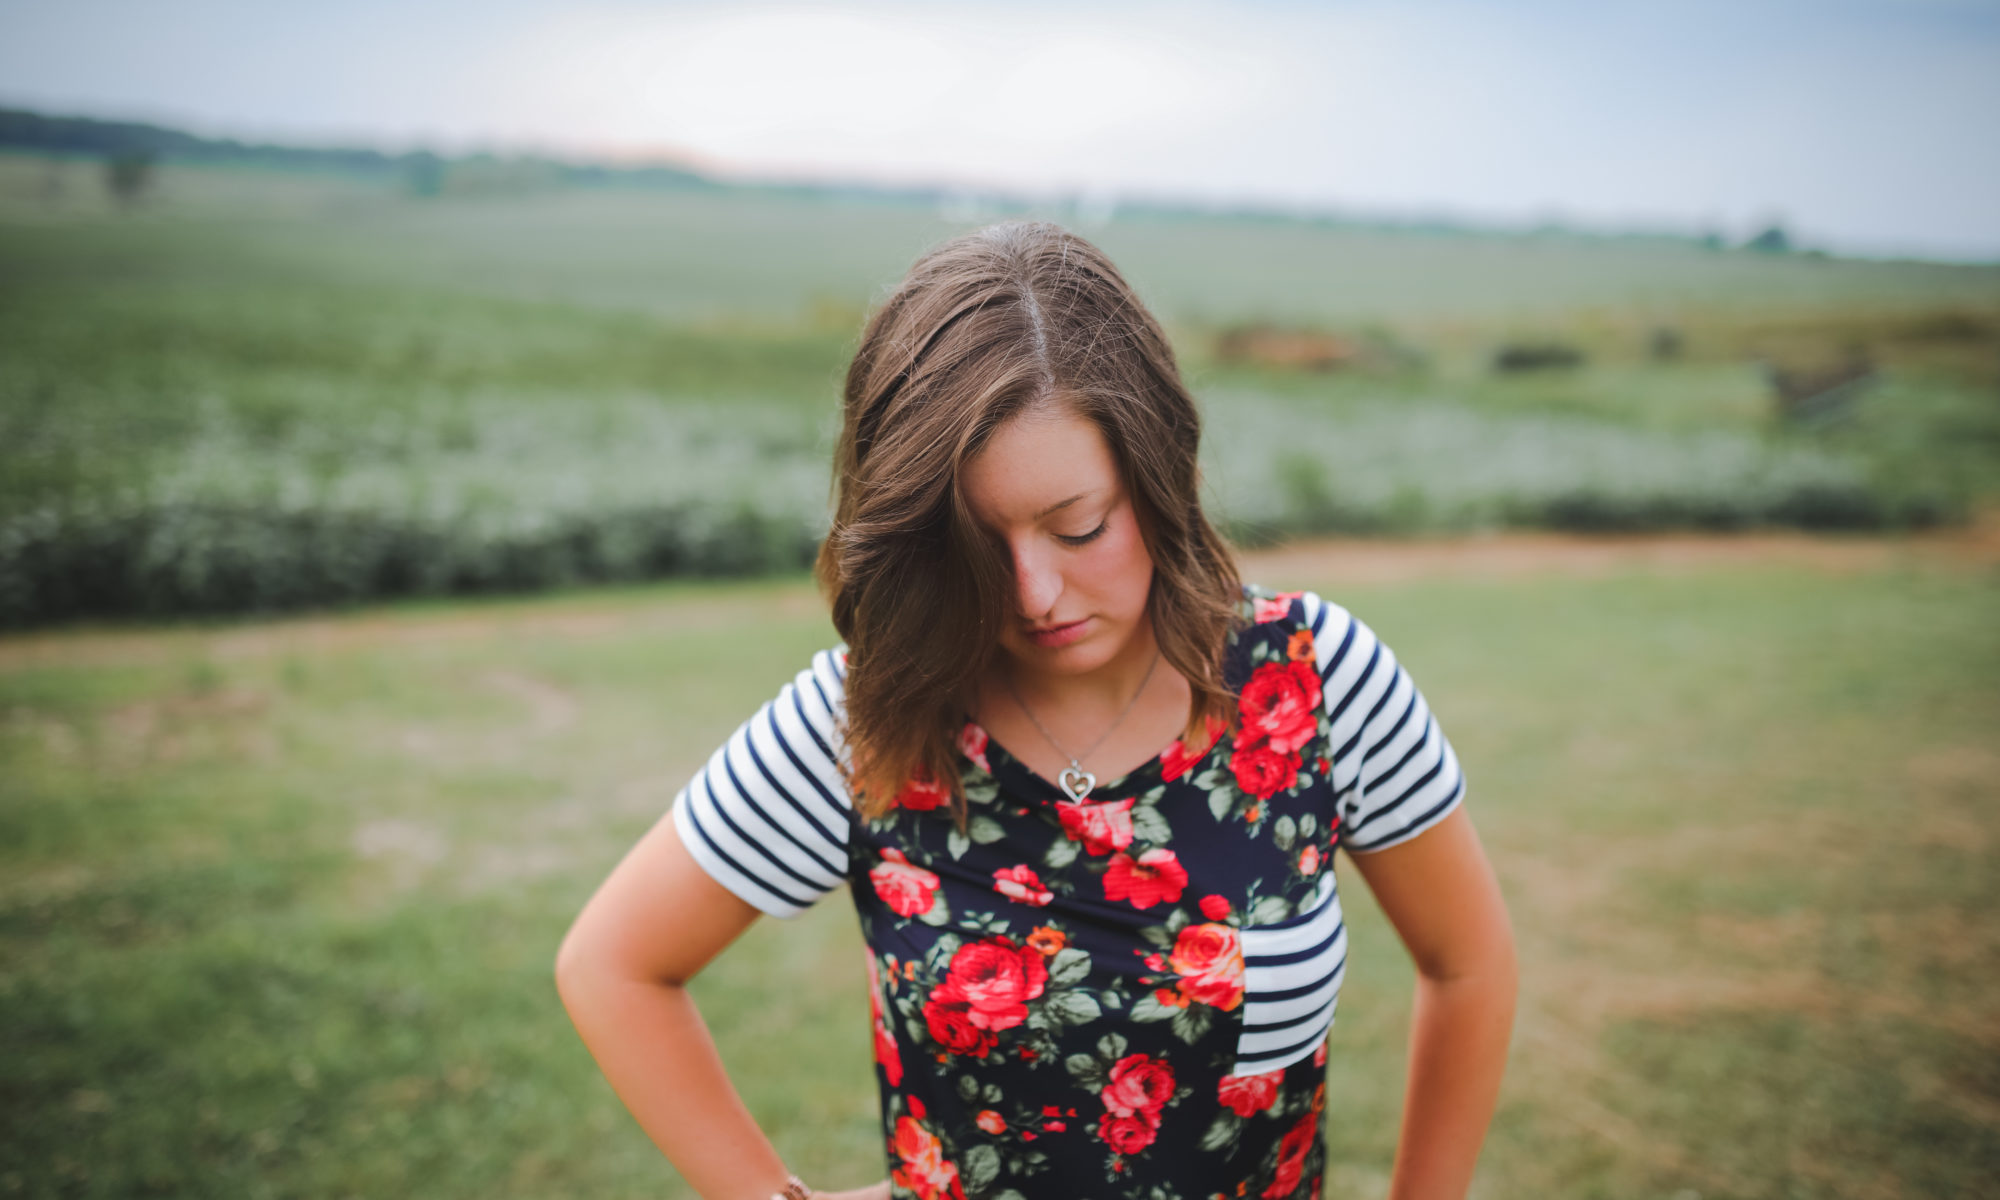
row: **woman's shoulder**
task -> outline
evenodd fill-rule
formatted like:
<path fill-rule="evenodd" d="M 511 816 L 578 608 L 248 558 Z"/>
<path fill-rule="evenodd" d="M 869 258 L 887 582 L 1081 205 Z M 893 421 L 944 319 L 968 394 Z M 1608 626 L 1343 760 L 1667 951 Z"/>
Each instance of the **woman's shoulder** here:
<path fill-rule="evenodd" d="M 1353 618 L 1343 606 L 1310 589 L 1280 591 L 1258 582 L 1244 582 L 1238 610 L 1246 622 L 1252 624 L 1281 622 L 1291 627 L 1312 629 L 1316 634 L 1329 627 L 1338 628 Z"/>

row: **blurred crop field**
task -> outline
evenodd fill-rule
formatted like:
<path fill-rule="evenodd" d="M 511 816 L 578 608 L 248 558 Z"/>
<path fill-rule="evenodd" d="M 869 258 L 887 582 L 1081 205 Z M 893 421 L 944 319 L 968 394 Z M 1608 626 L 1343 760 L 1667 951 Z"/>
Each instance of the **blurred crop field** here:
<path fill-rule="evenodd" d="M 273 168 L 167 165 L 146 202 L 125 209 L 106 197 L 100 163 L 0 154 L 0 625 L 33 626 L 77 617 L 322 609 L 379 597 L 529 590 L 585 582 L 796 570 L 823 534 L 841 375 L 867 312 L 927 245 L 998 216 L 876 196 L 765 189 L 575 187 L 414 197 L 383 181 Z M 1207 418 L 1207 472 L 1215 511 L 1245 545 L 1310 533 L 1429 534 L 1524 526 L 1610 531 L 1682 528 L 1915 529 L 1964 522 L 2000 495 L 2000 267 L 1878 262 L 1718 248 L 1684 238 L 1481 234 L 1143 210 L 1073 224 L 1105 247 L 1167 324 Z"/>
<path fill-rule="evenodd" d="M 724 736 L 834 636 L 809 581 L 795 574 L 764 581 L 680 581 L 531 599 L 408 602 L 359 614 L 206 626 L 13 634 L 0 653 L 0 1196 L 691 1197 L 617 1102 L 570 1028 L 551 981 L 555 945 L 590 891 Z M 1725 553 L 1647 539 L 1307 545 L 1250 557 L 1250 578 L 1335 596 L 1380 630 L 1425 689 L 1469 772 L 1469 806 L 1501 876 L 1521 945 L 1524 983 L 1509 1073 L 1473 1195 L 1498 1198 L 1973 1197 L 2000 1179 L 2000 934 L 1994 846 L 2000 831 L 2000 543 L 1986 534 L 1826 542 L 1765 536 Z M 797 1170 L 829 1187 L 882 1177 L 860 938 L 845 891 L 793 922 L 761 921 L 693 983 L 699 1004 L 753 1112 Z M 1342 858 L 1354 950 L 1329 1056 L 1329 1197 L 1381 1196 L 1396 1138 L 1413 974 L 1398 941 Z"/>

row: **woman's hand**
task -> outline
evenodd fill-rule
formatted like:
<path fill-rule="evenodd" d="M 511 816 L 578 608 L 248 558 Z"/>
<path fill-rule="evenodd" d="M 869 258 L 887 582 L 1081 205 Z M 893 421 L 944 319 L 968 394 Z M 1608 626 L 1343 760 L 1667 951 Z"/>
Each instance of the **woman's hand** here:
<path fill-rule="evenodd" d="M 862 1189 L 830 1193 L 815 1191 L 812 1200 L 889 1200 L 891 1195 L 889 1182 L 885 1181 Z"/>

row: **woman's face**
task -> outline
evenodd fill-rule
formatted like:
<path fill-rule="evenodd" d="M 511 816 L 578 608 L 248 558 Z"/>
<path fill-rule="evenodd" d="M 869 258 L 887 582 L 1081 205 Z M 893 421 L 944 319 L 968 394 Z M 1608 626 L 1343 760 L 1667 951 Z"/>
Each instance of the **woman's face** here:
<path fill-rule="evenodd" d="M 1012 563 L 1011 619 L 999 642 L 1024 668 L 1061 674 L 1082 674 L 1110 662 L 1143 624 L 1154 568 L 1111 450 L 1098 427 L 1065 407 L 1019 415 L 997 429 L 963 471 L 961 486 L 976 520 L 1000 542 Z"/>

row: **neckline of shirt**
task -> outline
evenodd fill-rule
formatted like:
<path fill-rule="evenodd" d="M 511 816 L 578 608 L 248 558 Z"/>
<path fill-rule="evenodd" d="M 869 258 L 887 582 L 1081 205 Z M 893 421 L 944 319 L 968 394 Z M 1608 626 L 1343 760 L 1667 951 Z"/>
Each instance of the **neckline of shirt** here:
<path fill-rule="evenodd" d="M 1165 757 L 1180 741 L 1176 738 L 1143 762 L 1113 779 L 1096 781 L 1087 797 L 1080 801 L 1073 799 L 1059 784 L 1036 771 L 1010 751 L 982 725 L 966 713 L 965 723 L 986 736 L 985 752 L 988 758 L 990 772 L 996 776 L 1000 773 L 996 764 L 1010 765 L 1060 805 L 1078 806 L 1104 802 L 1112 798 L 1107 793 L 1133 790 L 1132 783 L 1161 768 Z M 961 757 L 969 757 L 961 746 Z"/>

